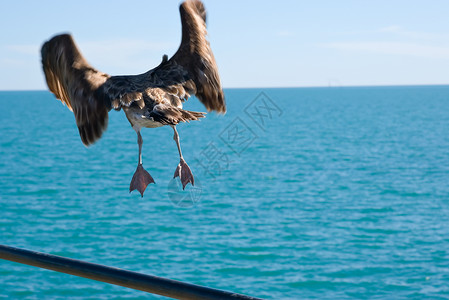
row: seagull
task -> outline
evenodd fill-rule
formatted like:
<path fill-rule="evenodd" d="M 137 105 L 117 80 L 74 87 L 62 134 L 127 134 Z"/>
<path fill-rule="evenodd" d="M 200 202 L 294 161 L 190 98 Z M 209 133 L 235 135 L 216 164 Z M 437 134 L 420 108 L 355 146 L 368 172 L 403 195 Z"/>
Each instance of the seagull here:
<path fill-rule="evenodd" d="M 154 128 L 167 125 L 173 128 L 175 141 L 178 149 L 180 160 L 173 177 L 179 177 L 184 190 L 188 183 L 194 184 L 194 177 L 182 154 L 179 137 L 176 126 L 179 122 L 187 122 L 203 118 L 206 113 L 183 110 L 181 105 L 193 94 L 201 101 L 208 111 L 226 113 L 226 105 L 215 59 L 207 39 L 206 20 L 206 13 L 203 3 L 197 0 L 187 0 L 180 5 L 180 11 L 182 27 L 182 41 L 177 51 L 169 60 L 167 55 L 163 56 L 162 61 L 158 66 L 142 74 L 125 76 L 111 76 L 92 67 L 82 55 L 70 34 L 62 34 L 55 36 L 43 44 L 41 51 L 43 71 L 50 91 L 73 112 L 82 142 L 86 147 L 96 142 L 107 128 L 109 111 L 113 109 L 118 111 L 122 109 L 136 134 L 139 152 L 137 168 L 130 183 L 130 192 L 138 190 L 142 197 L 148 185 L 155 182 L 151 175 L 142 166 L 142 148 L 143 140 L 140 132 L 142 128 Z"/>

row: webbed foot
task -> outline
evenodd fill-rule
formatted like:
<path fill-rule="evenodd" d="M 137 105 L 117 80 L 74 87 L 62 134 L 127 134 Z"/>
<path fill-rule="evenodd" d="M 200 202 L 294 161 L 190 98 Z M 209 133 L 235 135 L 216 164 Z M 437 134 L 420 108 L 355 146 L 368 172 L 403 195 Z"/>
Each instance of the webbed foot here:
<path fill-rule="evenodd" d="M 189 167 L 183 158 L 181 158 L 180 162 L 178 165 L 174 174 L 174 178 L 178 177 L 179 176 L 184 190 L 186 186 L 189 182 L 194 186 L 194 177 Z"/>
<path fill-rule="evenodd" d="M 138 164 L 138 166 L 133 176 L 132 180 L 130 184 L 130 192 L 135 191 L 133 190 L 138 190 L 142 197 L 145 190 L 150 183 L 155 183 L 155 182 L 151 175 L 143 168 L 142 164 Z"/>

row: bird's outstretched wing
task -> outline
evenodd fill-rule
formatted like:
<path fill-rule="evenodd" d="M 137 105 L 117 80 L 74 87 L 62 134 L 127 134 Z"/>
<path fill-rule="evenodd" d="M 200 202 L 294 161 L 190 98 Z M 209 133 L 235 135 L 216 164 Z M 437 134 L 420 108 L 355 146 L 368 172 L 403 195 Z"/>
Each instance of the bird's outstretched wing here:
<path fill-rule="evenodd" d="M 177 106 L 191 95 L 196 95 L 208 110 L 214 110 L 223 113 L 227 110 L 215 60 L 211 49 L 206 37 L 206 14 L 203 4 L 197 0 L 189 0 L 181 4 L 180 9 L 182 25 L 182 40 L 178 51 L 169 59 L 165 56 L 159 66 L 143 74 L 130 76 L 110 76 L 96 70 L 88 64 L 77 48 L 71 36 L 67 34 L 56 36 L 44 44 L 41 51 L 43 67 L 49 89 L 74 112 L 76 121 L 82 141 L 86 145 L 92 144 L 101 137 L 102 133 L 107 128 L 108 112 L 111 108 L 119 110 L 123 106 L 128 107 L 135 104 L 141 107 L 151 105 L 147 109 L 152 109 L 154 105 L 164 102 Z"/>
<path fill-rule="evenodd" d="M 188 72 L 188 78 L 194 82 L 196 89 L 195 94 L 208 110 L 213 110 L 222 113 L 226 113 L 226 105 L 217 67 L 214 56 L 207 39 L 206 18 L 206 11 L 201 1 L 190 1 L 183 3 L 180 7 L 180 11 L 182 23 L 182 41 L 180 47 L 171 60 L 175 64 L 181 65 Z"/>
<path fill-rule="evenodd" d="M 77 48 L 71 36 L 66 34 L 56 36 L 42 46 L 41 52 L 42 58 L 42 63 L 47 83 L 50 91 L 73 111 L 82 141 L 85 145 L 89 145 L 101 137 L 103 131 L 106 129 L 108 120 L 108 104 L 104 102 L 96 96 L 96 90 L 107 81 L 110 76 L 104 73 L 99 72 L 89 65 Z"/>

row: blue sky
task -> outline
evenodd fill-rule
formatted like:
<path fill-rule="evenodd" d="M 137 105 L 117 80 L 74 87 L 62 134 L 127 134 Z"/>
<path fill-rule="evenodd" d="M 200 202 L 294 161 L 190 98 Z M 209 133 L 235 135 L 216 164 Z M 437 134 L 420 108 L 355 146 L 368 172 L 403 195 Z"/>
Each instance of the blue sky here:
<path fill-rule="evenodd" d="M 281 87 L 434 84 L 449 84 L 449 1 L 245 1 L 241 0 L 219 1 L 205 0 L 208 16 L 209 37 L 219 68 L 224 87 Z M 43 42 L 59 32 L 71 32 L 87 60 L 96 68 L 113 75 L 142 73 L 159 63 L 163 54 L 173 55 L 179 45 L 181 32 L 178 8 L 179 1 L 84 1 L 56 1 L 42 0 L 38 1 L 1 1 L 0 36 L 0 90 L 47 89 L 40 65 L 39 49 Z"/>

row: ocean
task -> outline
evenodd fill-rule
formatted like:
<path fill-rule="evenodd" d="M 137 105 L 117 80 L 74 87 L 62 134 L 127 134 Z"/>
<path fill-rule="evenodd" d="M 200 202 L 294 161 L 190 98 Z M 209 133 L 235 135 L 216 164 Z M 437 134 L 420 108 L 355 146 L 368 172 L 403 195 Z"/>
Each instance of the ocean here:
<path fill-rule="evenodd" d="M 2 244 L 73 258 L 268 299 L 449 299 L 449 86 L 395 86 L 389 87 L 345 87 L 266 89 L 225 89 L 228 108 L 227 115 L 208 114 L 205 119 L 178 126 L 183 154 L 195 177 L 196 185 L 183 191 L 172 178 L 179 160 L 172 128 L 143 129 L 143 164 L 157 182 L 148 187 L 142 199 L 138 192 L 129 193 L 129 184 L 137 165 L 138 154 L 137 139 L 123 112 L 111 111 L 108 130 L 96 144 L 88 148 L 81 143 L 72 113 L 47 91 L 0 92 L 0 227 Z M 166 299 L 142 292 L 6 261 L 0 261 L 0 299 Z M 189 110 L 206 111 L 197 99 L 190 99 L 184 107 Z"/>

